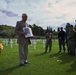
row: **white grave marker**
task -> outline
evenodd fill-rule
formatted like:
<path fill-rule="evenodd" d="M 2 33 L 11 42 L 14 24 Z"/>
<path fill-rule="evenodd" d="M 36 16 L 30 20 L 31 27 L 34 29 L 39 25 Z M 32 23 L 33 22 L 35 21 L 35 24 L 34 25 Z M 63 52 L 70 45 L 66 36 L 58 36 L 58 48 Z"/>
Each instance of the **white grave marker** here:
<path fill-rule="evenodd" d="M 34 49 L 36 49 L 36 41 L 34 39 Z"/>
<path fill-rule="evenodd" d="M 11 38 L 10 45 L 12 49 L 13 47 L 13 42 Z"/>
<path fill-rule="evenodd" d="M 17 46 L 17 40 L 16 38 L 15 43 Z"/>
<path fill-rule="evenodd" d="M 6 46 L 8 46 L 8 40 L 6 40 Z"/>
<path fill-rule="evenodd" d="M 3 45 L 5 45 L 6 41 L 4 39 L 3 41 Z"/>
<path fill-rule="evenodd" d="M 43 49 L 45 46 L 45 40 L 42 41 L 43 45 Z"/>
<path fill-rule="evenodd" d="M 31 41 L 31 47 L 33 43 L 33 40 L 29 40 Z"/>

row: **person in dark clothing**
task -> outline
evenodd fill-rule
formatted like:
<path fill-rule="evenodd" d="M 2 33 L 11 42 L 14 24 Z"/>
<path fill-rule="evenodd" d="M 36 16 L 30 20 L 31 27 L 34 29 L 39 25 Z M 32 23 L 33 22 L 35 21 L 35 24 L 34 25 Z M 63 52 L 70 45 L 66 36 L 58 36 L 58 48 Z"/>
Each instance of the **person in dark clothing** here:
<path fill-rule="evenodd" d="M 69 29 L 70 25 L 67 25 L 66 28 L 66 41 L 65 41 L 67 48 L 68 53 L 69 55 L 69 50 L 68 43 L 68 39 Z"/>
<path fill-rule="evenodd" d="M 58 35 L 59 47 L 59 52 L 61 52 L 62 48 L 63 45 L 64 54 L 66 49 L 65 48 L 65 31 L 63 31 L 63 27 L 61 27 L 61 31 L 59 31 Z"/>

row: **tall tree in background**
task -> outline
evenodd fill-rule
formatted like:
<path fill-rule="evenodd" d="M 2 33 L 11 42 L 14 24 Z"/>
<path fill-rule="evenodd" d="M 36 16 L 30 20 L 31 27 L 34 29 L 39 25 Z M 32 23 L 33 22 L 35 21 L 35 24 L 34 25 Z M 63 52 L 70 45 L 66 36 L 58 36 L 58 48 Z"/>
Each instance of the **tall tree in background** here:
<path fill-rule="evenodd" d="M 52 27 L 48 26 L 47 27 L 46 32 L 50 31 L 53 32 Z"/>
<path fill-rule="evenodd" d="M 60 31 L 60 27 L 58 27 L 57 30 L 58 33 Z"/>
<path fill-rule="evenodd" d="M 42 27 L 38 26 L 35 24 L 33 24 L 31 28 L 32 28 L 33 34 L 36 36 L 44 36 L 44 29 Z"/>
<path fill-rule="evenodd" d="M 14 34 L 15 36 L 15 31 L 14 33 L 15 29 L 15 28 L 11 26 L 4 25 L 0 25 L 0 29 L 1 33 L 0 31 L 1 36 L 4 36 L 8 38 L 10 44 L 10 39 Z"/>
<path fill-rule="evenodd" d="M 9 29 L 9 28 L 5 30 L 4 31 L 8 38 L 9 43 L 8 41 L 9 44 L 10 42 L 10 40 L 13 33 L 14 35 L 15 30 L 13 28 Z"/>

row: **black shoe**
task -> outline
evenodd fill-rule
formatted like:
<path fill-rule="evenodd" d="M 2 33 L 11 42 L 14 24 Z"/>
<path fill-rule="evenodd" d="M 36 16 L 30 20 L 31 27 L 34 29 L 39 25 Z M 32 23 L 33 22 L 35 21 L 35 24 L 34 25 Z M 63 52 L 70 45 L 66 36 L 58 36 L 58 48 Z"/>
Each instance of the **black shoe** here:
<path fill-rule="evenodd" d="M 24 62 L 24 64 L 30 64 L 30 62 Z"/>
<path fill-rule="evenodd" d="M 24 64 L 20 64 L 19 66 L 24 66 Z"/>

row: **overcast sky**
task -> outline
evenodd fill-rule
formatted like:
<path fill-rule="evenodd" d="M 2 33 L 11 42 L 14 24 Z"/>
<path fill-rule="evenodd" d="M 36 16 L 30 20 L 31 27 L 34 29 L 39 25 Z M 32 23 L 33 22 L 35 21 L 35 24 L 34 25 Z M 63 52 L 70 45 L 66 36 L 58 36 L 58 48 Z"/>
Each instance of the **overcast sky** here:
<path fill-rule="evenodd" d="M 59 26 L 61 26 L 65 27 L 65 24 L 68 22 L 74 24 L 75 24 L 76 14 L 76 0 L 0 0 L 0 24 L 5 24 L 14 26 L 16 25 L 16 21 L 22 20 L 21 19 L 22 12 L 23 13 L 27 13 L 28 17 L 27 23 L 32 25 L 35 24 L 36 24 L 44 28 L 48 27 L 46 26 L 50 26 L 54 28 L 55 28 Z"/>

